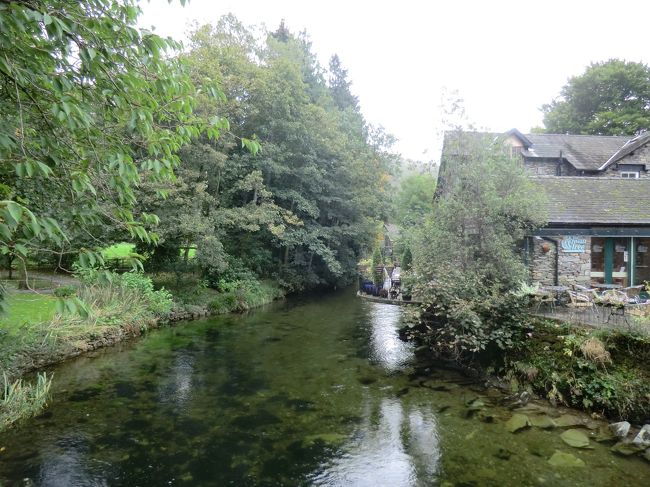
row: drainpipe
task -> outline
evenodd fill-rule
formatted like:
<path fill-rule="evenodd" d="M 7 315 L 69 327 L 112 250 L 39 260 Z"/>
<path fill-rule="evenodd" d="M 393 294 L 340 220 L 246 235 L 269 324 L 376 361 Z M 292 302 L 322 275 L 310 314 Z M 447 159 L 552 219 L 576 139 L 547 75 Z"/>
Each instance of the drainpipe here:
<path fill-rule="evenodd" d="M 554 244 L 556 249 L 555 256 L 554 282 L 554 285 L 557 286 L 559 285 L 559 241 L 555 239 L 549 237 L 539 236 L 534 237 Z"/>

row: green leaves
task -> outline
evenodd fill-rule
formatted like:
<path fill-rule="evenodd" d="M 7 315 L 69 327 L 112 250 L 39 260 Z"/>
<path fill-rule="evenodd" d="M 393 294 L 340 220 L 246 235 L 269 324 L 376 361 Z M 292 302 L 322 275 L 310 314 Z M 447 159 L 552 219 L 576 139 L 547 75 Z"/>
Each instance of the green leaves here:
<path fill-rule="evenodd" d="M 63 299 L 65 298 L 58 299 L 55 305 L 55 309 L 56 313 L 63 315 L 64 314 L 74 314 L 78 315 L 82 318 L 88 318 L 90 312 L 88 306 L 82 301 L 76 297 L 71 297 Z"/>
<path fill-rule="evenodd" d="M 0 4 L 0 72 L 11 89 L 0 91 L 0 106 L 5 116 L 0 123 L 0 158 L 11 162 L 11 174 L 5 174 L 9 190 L 0 208 L 0 234 L 8 251 L 10 245 L 18 244 L 29 252 L 36 238 L 40 247 L 59 247 L 66 239 L 63 229 L 71 236 L 101 234 L 107 226 L 117 232 L 128 232 L 147 243 L 156 241 L 144 227 L 159 223 L 155 217 L 149 216 L 138 222 L 130 210 L 135 205 L 137 189 L 143 173 L 159 182 L 168 182 L 173 178 L 180 147 L 205 131 L 214 140 L 230 127 L 222 116 L 210 123 L 194 115 L 197 91 L 183 65 L 174 55 L 180 44 L 136 28 L 139 9 L 135 1 L 85 0 L 71 2 L 44 0 L 39 2 L 13 2 Z M 81 251 L 80 262 L 84 265 L 97 265 L 97 257 Z M 211 81 L 211 95 L 223 100 L 223 92 Z M 81 247 L 83 243 L 74 241 L 74 246 Z"/>
<path fill-rule="evenodd" d="M 582 75 L 572 77 L 562 89 L 559 98 L 542 107 L 546 132 L 557 133 L 612 135 L 634 135 L 650 126 L 650 117 L 646 108 L 650 105 L 650 68 L 644 64 L 615 59 L 609 61 L 591 64 Z"/>
<path fill-rule="evenodd" d="M 242 147 L 245 148 L 254 156 L 260 151 L 261 147 L 261 145 L 256 140 L 252 139 L 241 138 Z"/>

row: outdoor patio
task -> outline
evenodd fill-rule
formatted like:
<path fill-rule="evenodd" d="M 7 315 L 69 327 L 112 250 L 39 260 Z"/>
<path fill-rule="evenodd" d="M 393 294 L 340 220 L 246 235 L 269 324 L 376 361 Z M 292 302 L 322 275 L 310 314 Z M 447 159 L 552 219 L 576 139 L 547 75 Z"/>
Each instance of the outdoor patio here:
<path fill-rule="evenodd" d="M 646 307 L 650 305 L 629 305 L 622 308 L 617 308 L 606 306 L 596 306 L 593 308 L 574 308 L 559 305 L 561 306 L 543 306 L 533 311 L 532 314 L 541 318 L 545 318 L 567 323 L 578 324 L 598 328 L 626 331 L 633 331 L 646 335 L 650 335 L 650 318 L 648 317 L 641 319 L 639 315 L 642 306 Z"/>

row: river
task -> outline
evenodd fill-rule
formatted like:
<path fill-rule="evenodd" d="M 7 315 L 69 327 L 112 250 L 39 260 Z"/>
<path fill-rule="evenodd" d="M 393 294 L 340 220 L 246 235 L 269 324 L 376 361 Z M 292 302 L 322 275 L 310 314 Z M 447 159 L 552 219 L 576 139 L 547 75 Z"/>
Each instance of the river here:
<path fill-rule="evenodd" d="M 650 464 L 639 457 L 623 458 L 610 453 L 609 446 L 591 440 L 592 449 L 577 450 L 563 443 L 558 430 L 528 429 L 512 434 L 503 425 L 512 414 L 499 391 L 481 388 L 455 372 L 417 363 L 412 346 L 399 340 L 396 333 L 404 311 L 399 307 L 362 301 L 347 290 L 325 296 L 290 299 L 246 314 L 219 317 L 155 331 L 141 339 L 74 360 L 55 369 L 51 404 L 45 413 L 0 435 L 0 486 L 21 485 L 66 486 L 138 485 L 259 486 L 515 486 L 650 486 Z M 547 462 L 556 451 L 568 452 L 586 463 L 584 467 L 556 467 Z"/>

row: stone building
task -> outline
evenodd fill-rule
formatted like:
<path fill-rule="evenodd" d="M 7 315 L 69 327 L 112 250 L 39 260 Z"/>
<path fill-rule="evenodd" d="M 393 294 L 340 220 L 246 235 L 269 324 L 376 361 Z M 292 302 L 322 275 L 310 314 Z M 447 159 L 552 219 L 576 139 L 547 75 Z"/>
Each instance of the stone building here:
<path fill-rule="evenodd" d="M 625 287 L 650 282 L 650 133 L 644 133 L 636 137 L 621 137 L 544 134 L 523 134 L 514 129 L 504 134 L 455 132 L 445 135 L 437 193 L 437 198 L 444 194 L 445 181 L 454 175 L 447 160 L 455 158 L 471 158 L 473 144 L 500 144 L 509 155 L 520 160 L 531 176 L 537 188 L 546 194 L 548 224 L 524 241 L 526 258 L 531 272 L 531 281 L 547 285 L 557 284 L 564 285 L 579 284 L 587 286 L 598 283 L 619 284 Z"/>

